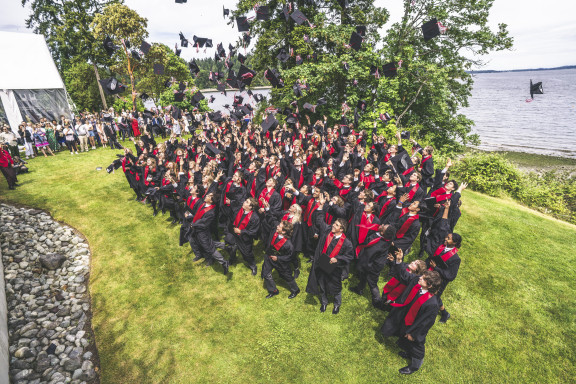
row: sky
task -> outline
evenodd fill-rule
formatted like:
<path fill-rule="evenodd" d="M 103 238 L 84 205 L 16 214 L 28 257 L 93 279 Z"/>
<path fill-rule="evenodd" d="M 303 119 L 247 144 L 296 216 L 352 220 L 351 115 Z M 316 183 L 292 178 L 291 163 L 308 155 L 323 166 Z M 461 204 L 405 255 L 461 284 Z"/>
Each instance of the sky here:
<path fill-rule="evenodd" d="M 493 52 L 480 58 L 487 64 L 480 69 L 505 70 L 576 65 L 576 25 L 574 15 L 576 11 L 576 2 L 563 0 L 495 0 L 489 20 L 494 31 L 498 23 L 507 23 L 510 35 L 514 38 L 514 48 L 510 51 Z M 125 0 L 126 4 L 148 20 L 149 42 L 161 42 L 171 47 L 179 41 L 178 34 L 181 30 L 191 41 L 192 36 L 212 38 L 215 46 L 219 42 L 223 42 L 225 47 L 230 43 L 234 43 L 240 36 L 236 29 L 227 24 L 222 15 L 222 6 L 235 9 L 236 0 L 205 1 L 201 0 L 190 0 L 185 4 L 177 4 L 172 0 Z M 2 4 L 0 15 L 0 31 L 31 33 L 25 26 L 25 20 L 29 12 L 21 6 L 21 0 L 0 0 Z M 391 17 L 387 27 L 400 19 L 402 11 L 402 0 L 376 0 L 376 5 L 389 9 Z M 213 56 L 215 49 L 209 49 L 206 55 L 193 48 L 183 48 L 182 57 L 188 60 L 193 57 Z"/>

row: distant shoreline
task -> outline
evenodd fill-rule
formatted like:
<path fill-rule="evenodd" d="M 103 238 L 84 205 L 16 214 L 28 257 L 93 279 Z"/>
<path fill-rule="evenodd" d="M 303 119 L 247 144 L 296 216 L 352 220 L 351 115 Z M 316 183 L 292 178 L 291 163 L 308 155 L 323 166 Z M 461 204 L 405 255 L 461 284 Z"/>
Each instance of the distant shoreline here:
<path fill-rule="evenodd" d="M 477 150 L 479 151 L 489 153 L 496 153 L 501 155 L 514 164 L 522 171 L 527 172 L 535 172 L 540 174 L 551 171 L 568 172 L 571 174 L 576 174 L 576 159 L 572 158 L 558 156 L 535 154 L 523 152 L 511 151 L 495 151 Z"/>
<path fill-rule="evenodd" d="M 525 69 L 503 70 L 481 70 L 467 71 L 467 73 L 471 74 L 492 73 L 514 72 L 540 71 L 564 70 L 567 69 L 576 69 L 576 65 L 572 65 L 570 66 L 565 66 L 549 68 L 539 68 Z"/>

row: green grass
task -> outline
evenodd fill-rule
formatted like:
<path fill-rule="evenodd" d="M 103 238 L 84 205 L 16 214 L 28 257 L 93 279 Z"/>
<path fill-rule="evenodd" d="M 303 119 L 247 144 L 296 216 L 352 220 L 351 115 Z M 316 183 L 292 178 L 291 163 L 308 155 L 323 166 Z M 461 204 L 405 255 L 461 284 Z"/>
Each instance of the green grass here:
<path fill-rule="evenodd" d="M 562 157 L 533 154 L 521 152 L 495 152 L 500 154 L 505 158 L 514 164 L 522 168 L 533 168 L 537 169 L 542 168 L 552 168 L 560 170 L 565 169 L 567 170 L 576 167 L 576 159 Z"/>
<path fill-rule="evenodd" d="M 463 260 L 459 276 L 447 289 L 444 300 L 453 318 L 446 324 L 436 324 L 429 333 L 424 367 L 410 378 L 399 376 L 398 369 L 406 364 L 398 355 L 394 340 L 383 340 L 378 332 L 386 313 L 372 309 L 367 294 L 362 299 L 347 291 L 350 281 L 344 283 L 343 306 L 338 316 L 319 312 L 319 300 L 304 293 L 289 301 L 286 286 L 281 284 L 281 295 L 267 301 L 261 278 L 251 276 L 249 269 L 240 264 L 232 267 L 230 277 L 223 276 L 220 266 L 209 268 L 193 263 L 188 247 L 178 247 L 178 226 L 171 226 L 165 217 L 152 217 L 150 208 L 134 201 L 122 172 L 111 174 L 94 170 L 98 166 L 106 167 L 113 160 L 115 151 L 101 149 L 75 156 L 64 153 L 54 158 L 38 158 L 30 162 L 31 174 L 20 176 L 21 188 L 9 192 L 5 182 L 0 183 L 0 200 L 49 210 L 54 217 L 78 229 L 88 238 L 92 252 L 90 290 L 94 315 L 93 322 L 101 364 L 102 383 L 367 383 L 388 382 L 563 383 L 576 381 L 576 316 L 575 227 L 527 209 L 511 201 L 496 199 L 466 190 L 463 199 L 463 216 L 457 228 L 465 240 L 460 254 Z M 309 265 L 305 264 L 302 275 L 297 281 L 301 288 L 305 287 Z M 256 252 L 261 266 L 261 251 Z"/>

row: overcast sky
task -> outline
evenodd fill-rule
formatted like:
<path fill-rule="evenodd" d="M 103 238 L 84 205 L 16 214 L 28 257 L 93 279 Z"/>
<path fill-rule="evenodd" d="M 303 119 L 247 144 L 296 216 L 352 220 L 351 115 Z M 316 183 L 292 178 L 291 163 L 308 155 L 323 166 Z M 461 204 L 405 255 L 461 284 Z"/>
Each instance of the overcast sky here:
<path fill-rule="evenodd" d="M 501 70 L 576 65 L 576 2 L 564 0 L 496 0 L 491 12 L 490 21 L 494 28 L 499 23 L 508 23 L 510 34 L 515 38 L 513 51 L 496 52 L 482 58 L 487 64 L 483 69 Z M 125 0 L 126 4 L 148 19 L 149 42 L 162 42 L 173 48 L 178 39 L 178 32 L 182 31 L 190 40 L 194 34 L 203 37 L 212 38 L 215 46 L 219 42 L 223 42 L 225 47 L 237 40 L 240 35 L 236 29 L 226 24 L 222 16 L 222 5 L 233 10 L 236 0 L 214 1 L 190 0 L 185 4 L 175 4 L 173 0 Z M 29 33 L 24 23 L 28 13 L 21 5 L 21 0 L 0 0 L 2 4 L 0 15 L 0 30 Z M 376 0 L 376 5 L 385 7 L 390 11 L 391 19 L 387 26 L 399 19 L 402 11 L 402 0 Z M 201 50 L 199 55 L 194 48 L 184 48 L 182 55 L 186 60 L 196 56 L 204 56 Z M 208 49 L 208 54 L 213 57 L 214 49 Z"/>

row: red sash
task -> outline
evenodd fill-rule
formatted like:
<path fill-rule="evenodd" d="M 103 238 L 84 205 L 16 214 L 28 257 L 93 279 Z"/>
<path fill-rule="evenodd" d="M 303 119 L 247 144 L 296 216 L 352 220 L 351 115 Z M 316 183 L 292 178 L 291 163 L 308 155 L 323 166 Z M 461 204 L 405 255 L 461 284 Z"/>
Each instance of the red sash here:
<path fill-rule="evenodd" d="M 402 174 L 405 176 L 409 174 L 414 171 L 414 167 L 412 167 L 408 169 L 403 172 Z"/>
<path fill-rule="evenodd" d="M 395 301 L 404 291 L 406 289 L 406 285 L 401 283 L 399 280 L 394 277 L 392 277 L 386 284 L 383 288 L 383 296 L 386 296 L 387 300 Z M 408 267 L 405 271 L 411 271 Z"/>
<path fill-rule="evenodd" d="M 441 259 L 445 262 L 451 258 L 452 256 L 458 252 L 458 248 L 453 248 L 453 249 L 441 255 Z M 438 247 L 433 256 L 437 256 L 441 254 L 443 252 L 442 251 L 447 247 L 443 244 Z M 430 267 L 429 270 L 434 270 L 434 268 Z"/>
<path fill-rule="evenodd" d="M 388 200 L 383 206 L 380 212 L 379 218 L 383 218 L 382 217 L 386 211 L 391 202 L 397 200 L 393 197 L 389 199 Z"/>
<path fill-rule="evenodd" d="M 251 185 L 250 192 L 251 196 L 254 197 L 255 197 L 256 189 L 256 177 L 255 174 Z"/>
<path fill-rule="evenodd" d="M 423 157 L 420 165 L 420 169 L 422 169 L 424 165 L 425 162 L 432 158 L 432 156 L 426 156 L 424 157 Z"/>
<path fill-rule="evenodd" d="M 356 258 L 358 258 L 359 254 L 362 250 L 366 248 L 371 247 L 379 242 L 382 238 L 381 237 L 377 237 L 374 239 L 366 244 L 361 244 L 356 247 Z"/>
<path fill-rule="evenodd" d="M 280 250 L 287 240 L 285 237 L 284 237 L 277 242 L 275 242 L 276 239 L 278 235 L 277 232 L 275 232 L 271 242 L 271 245 L 278 251 Z"/>
<path fill-rule="evenodd" d="M 126 171 L 126 158 L 125 156 L 122 160 L 122 167 L 124 174 Z"/>
<path fill-rule="evenodd" d="M 240 223 L 244 210 L 242 209 L 240 209 L 240 210 L 236 216 L 234 223 L 234 227 L 235 227 L 241 230 L 244 230 L 248 224 L 253 213 L 253 211 L 251 211 L 247 214 L 245 216 Z"/>
<path fill-rule="evenodd" d="M 189 196 L 186 203 L 189 208 L 192 209 L 198 200 L 198 198 L 197 197 L 193 198 L 192 196 Z"/>
<path fill-rule="evenodd" d="M 408 194 L 409 196 L 409 200 L 412 201 L 416 192 L 417 192 L 419 188 L 419 184 L 417 183 L 410 191 Z M 410 183 L 407 183 L 405 186 L 405 188 L 408 188 L 410 185 Z"/>
<path fill-rule="evenodd" d="M 261 192 L 258 202 L 259 202 L 260 209 L 264 207 L 261 201 L 261 199 L 263 199 L 268 203 L 271 197 L 274 192 L 274 188 L 269 191 L 268 192 L 266 188 Z"/>
<path fill-rule="evenodd" d="M 364 187 L 367 188 L 369 188 L 370 184 L 371 184 L 375 182 L 375 178 L 374 176 L 370 174 L 367 176 L 366 177 L 363 173 L 360 178 L 360 180 L 364 183 Z"/>
<path fill-rule="evenodd" d="M 231 205 L 226 203 L 227 195 L 227 194 L 231 188 L 233 181 L 231 180 L 227 183 L 224 195 L 224 199 L 223 200 L 225 205 L 229 206 Z"/>
<path fill-rule="evenodd" d="M 314 198 L 311 198 L 308 203 L 304 214 L 304 220 L 307 224 L 308 226 L 312 226 L 312 215 L 314 211 L 318 209 L 319 205 L 316 202 Z"/>
<path fill-rule="evenodd" d="M 447 192 L 445 188 L 443 187 L 442 187 L 433 192 L 432 192 L 430 196 L 436 198 L 436 202 L 442 202 L 450 198 L 451 198 L 452 194 Z"/>
<path fill-rule="evenodd" d="M 366 238 L 366 237 L 368 233 L 368 226 L 373 223 L 372 222 L 374 218 L 374 216 L 372 213 L 370 219 L 368 219 L 367 215 L 364 211 L 362 214 L 361 220 L 359 225 L 356 225 L 359 227 L 358 244 L 362 244 Z"/>
<path fill-rule="evenodd" d="M 412 304 L 406 316 L 404 321 L 405 321 L 406 326 L 411 326 L 414 322 L 415 320 L 419 310 L 423 304 L 431 298 L 433 297 L 433 294 L 427 292 L 423 294 Z"/>
<path fill-rule="evenodd" d="M 214 205 L 206 206 L 205 204 L 204 207 L 200 210 L 197 211 L 193 218 L 193 223 L 202 218 L 205 213 L 213 209 L 214 207 Z"/>
<path fill-rule="evenodd" d="M 391 155 L 392 154 L 388 153 L 384 156 L 384 162 L 388 162 L 390 159 Z"/>
<path fill-rule="evenodd" d="M 421 288 L 420 284 L 416 284 L 412 289 L 409 294 L 404 303 L 391 303 L 390 305 L 394 307 L 403 307 L 409 305 L 419 292 Z"/>
<path fill-rule="evenodd" d="M 341 249 L 343 244 L 346 237 L 344 234 L 342 234 L 334 248 L 328 257 L 332 258 L 336 257 L 339 252 Z M 324 245 L 322 253 L 326 253 L 327 250 L 334 236 L 334 235 L 331 231 L 329 235 L 328 235 Z"/>
<path fill-rule="evenodd" d="M 408 230 L 414 221 L 418 220 L 419 219 L 419 215 L 417 213 L 416 215 L 408 217 L 404 223 L 397 232 L 396 234 L 396 238 L 400 239 L 404 237 L 405 234 Z M 402 213 L 401 217 L 405 215 L 403 214 Z"/>

